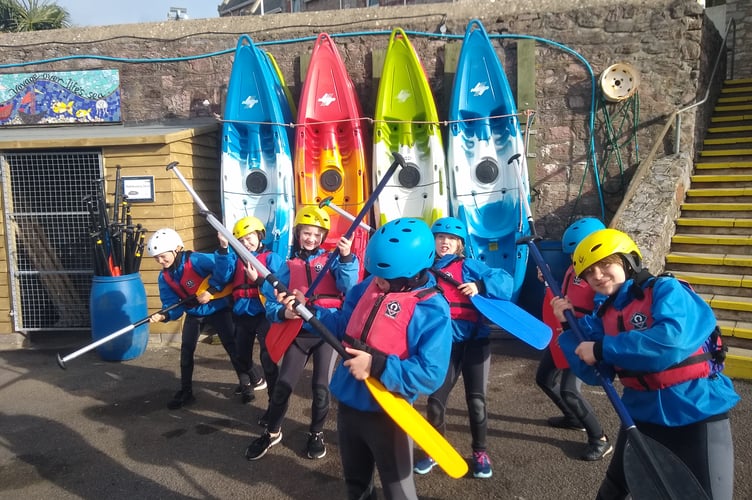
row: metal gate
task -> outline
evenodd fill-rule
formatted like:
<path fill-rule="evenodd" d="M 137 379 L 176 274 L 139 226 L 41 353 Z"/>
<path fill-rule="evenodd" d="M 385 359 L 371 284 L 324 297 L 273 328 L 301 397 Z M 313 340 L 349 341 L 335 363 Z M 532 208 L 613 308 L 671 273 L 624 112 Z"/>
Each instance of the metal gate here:
<path fill-rule="evenodd" d="M 101 152 L 92 150 L 49 152 L 36 150 L 32 151 L 0 153 L 0 177 L 2 181 L 11 299 L 11 311 L 15 331 L 67 331 L 86 330 L 90 329 L 89 300 L 93 271 L 89 219 L 84 200 L 86 196 L 95 195 L 103 178 Z"/>

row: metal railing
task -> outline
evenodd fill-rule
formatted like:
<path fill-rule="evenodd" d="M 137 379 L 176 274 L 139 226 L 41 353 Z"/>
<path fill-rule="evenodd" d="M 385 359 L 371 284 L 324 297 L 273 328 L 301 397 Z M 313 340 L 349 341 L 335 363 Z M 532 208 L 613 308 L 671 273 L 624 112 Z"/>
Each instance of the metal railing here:
<path fill-rule="evenodd" d="M 721 49 L 717 55 L 711 75 L 708 81 L 706 92 L 703 98 L 690 105 L 676 111 L 675 144 L 675 154 L 681 152 L 681 128 L 682 114 L 687 111 L 691 110 L 705 103 L 709 98 L 713 85 L 714 79 L 722 57 L 731 53 L 731 62 L 730 77 L 733 78 L 734 74 L 734 64 L 736 40 L 736 26 L 735 19 L 732 18 L 727 25 L 721 45 Z M 729 32 L 733 33 L 731 49 L 727 44 Z M 659 141 L 663 138 L 662 136 Z"/>
<path fill-rule="evenodd" d="M 629 201 L 634 195 L 642 179 L 655 159 L 659 148 L 663 145 L 663 139 L 674 124 L 676 133 L 675 144 L 675 155 L 680 152 L 681 114 L 706 102 L 710 95 L 716 73 L 722 56 L 731 53 L 731 77 L 733 78 L 736 37 L 736 24 L 733 17 L 727 25 L 718 55 L 714 65 L 705 95 L 703 99 L 685 107 L 676 110 L 672 112 L 659 134 L 655 137 L 653 146 L 648 154 L 638 166 L 632 178 L 620 205 L 610 223 L 610 227 L 616 227 L 619 220 Z M 730 49 L 727 45 L 728 34 L 732 32 L 732 45 Z"/>

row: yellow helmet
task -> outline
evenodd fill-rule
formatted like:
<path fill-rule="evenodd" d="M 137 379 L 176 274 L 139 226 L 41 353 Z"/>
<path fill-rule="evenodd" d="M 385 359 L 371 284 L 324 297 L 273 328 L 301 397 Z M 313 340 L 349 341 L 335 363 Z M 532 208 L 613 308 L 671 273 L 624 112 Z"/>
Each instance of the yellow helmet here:
<path fill-rule="evenodd" d="M 305 206 L 297 211 L 294 222 L 295 227 L 302 224 L 319 227 L 327 231 L 330 231 L 330 219 L 328 214 L 323 209 L 316 206 Z"/>
<path fill-rule="evenodd" d="M 247 216 L 238 220 L 235 224 L 232 232 L 234 237 L 238 239 L 242 238 L 255 231 L 265 231 L 265 226 L 259 219 L 253 216 Z"/>
<path fill-rule="evenodd" d="M 626 234 L 620 231 L 613 229 L 602 229 L 590 234 L 581 241 L 577 246 L 573 254 L 573 265 L 575 273 L 579 276 L 589 267 L 594 264 L 611 255 L 618 254 L 623 255 L 629 262 L 635 271 L 638 271 L 641 264 L 642 256 L 635 242 Z"/>

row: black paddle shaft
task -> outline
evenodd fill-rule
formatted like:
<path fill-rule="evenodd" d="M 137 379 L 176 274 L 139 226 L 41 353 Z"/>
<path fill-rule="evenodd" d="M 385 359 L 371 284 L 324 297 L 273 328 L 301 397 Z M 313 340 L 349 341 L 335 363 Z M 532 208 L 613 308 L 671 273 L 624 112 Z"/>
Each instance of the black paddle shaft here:
<path fill-rule="evenodd" d="M 668 500 L 707 499 L 707 495 L 692 472 L 676 455 L 659 443 L 640 433 L 609 378 L 602 375 L 601 362 L 596 364 L 596 372 L 609 399 L 617 413 L 628 436 L 628 442 L 624 456 L 624 471 L 632 496 L 636 500 L 646 499 L 653 500 Z M 519 241 L 528 245 L 531 254 L 553 294 L 558 297 L 563 297 L 559 285 L 553 277 L 535 242 L 539 238 L 527 237 Z M 565 310 L 564 314 L 570 328 L 581 343 L 585 340 L 576 318 L 571 310 Z"/>
<path fill-rule="evenodd" d="M 370 196 L 344 235 L 347 239 L 351 238 L 355 231 L 371 208 L 391 177 L 392 177 L 398 166 L 402 166 L 404 168 L 406 164 L 404 158 L 399 153 L 393 152 L 394 160 L 387 171 L 372 192 Z M 306 296 L 310 297 L 325 275 L 331 267 L 335 259 L 339 254 L 339 248 L 336 248 L 329 256 L 322 270 L 317 275 L 306 292 Z"/>

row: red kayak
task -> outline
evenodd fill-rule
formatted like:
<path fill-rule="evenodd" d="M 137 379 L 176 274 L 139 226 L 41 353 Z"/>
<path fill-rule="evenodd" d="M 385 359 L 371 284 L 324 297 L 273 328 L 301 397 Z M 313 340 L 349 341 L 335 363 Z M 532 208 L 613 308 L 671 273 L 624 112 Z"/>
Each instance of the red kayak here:
<path fill-rule="evenodd" d="M 313 49 L 298 108 L 296 145 L 294 166 L 296 179 L 297 209 L 309 205 L 319 206 L 322 200 L 332 196 L 331 202 L 355 217 L 363 206 L 369 192 L 368 180 L 370 175 L 366 169 L 362 114 L 355 88 L 338 51 L 331 38 L 323 32 L 318 37 Z M 351 225 L 351 221 L 341 215 L 329 211 L 331 218 L 331 229 L 323 246 L 328 249 L 334 249 L 339 239 Z M 352 250 L 362 262 L 368 237 L 366 230 L 359 229 L 355 232 Z M 363 220 L 370 225 L 370 216 Z"/>

